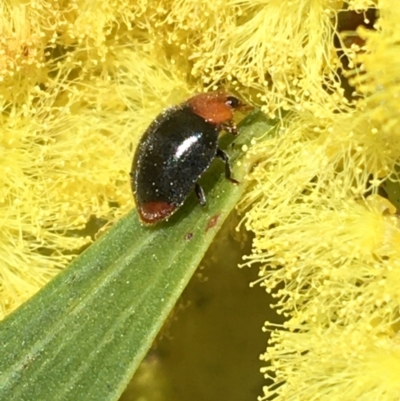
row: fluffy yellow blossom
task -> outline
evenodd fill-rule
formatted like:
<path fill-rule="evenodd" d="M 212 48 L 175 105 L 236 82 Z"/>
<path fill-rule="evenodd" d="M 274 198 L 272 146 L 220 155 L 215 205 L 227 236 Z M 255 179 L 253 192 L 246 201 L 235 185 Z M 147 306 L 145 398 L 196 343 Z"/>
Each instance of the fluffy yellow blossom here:
<path fill-rule="evenodd" d="M 351 76 L 357 92 L 363 95 L 353 111 L 322 118 L 303 112 L 295 114 L 284 123 L 278 136 L 269 142 L 260 142 L 246 154 L 257 165 L 249 177 L 253 186 L 241 204 L 247 210 L 244 225 L 255 233 L 253 253 L 246 258 L 246 264 L 262 263 L 259 282 L 278 299 L 274 306 L 288 318 L 279 331 L 268 322 L 265 329 L 272 332 L 269 348 L 262 357 L 268 363 L 263 372 L 272 382 L 265 390 L 264 400 L 273 395 L 283 400 L 397 400 L 400 392 L 400 336 L 400 295 L 400 221 L 395 206 L 378 194 L 381 183 L 388 178 L 398 182 L 398 163 L 400 155 L 399 111 L 400 107 L 400 59 L 397 52 L 398 40 L 397 23 L 400 11 L 399 5 L 389 1 L 383 3 L 377 32 L 359 32 L 367 41 L 362 53 L 357 54 Z"/>
<path fill-rule="evenodd" d="M 119 5 L 120 20 L 122 25 L 122 10 L 127 4 L 99 2 L 97 9 L 93 3 L 72 3 L 64 9 L 57 5 L 39 1 L 28 4 L 2 3 L 1 24 L 3 31 L 1 43 L 0 72 L 1 135 L 0 140 L 1 162 L 0 220 L 2 228 L 0 246 L 1 272 L 0 297 L 0 318 L 34 293 L 63 267 L 85 246 L 92 241 L 98 229 L 109 221 L 114 221 L 132 207 L 128 173 L 130 168 L 132 147 L 154 115 L 167 105 L 179 101 L 188 94 L 189 88 L 181 71 L 172 68 L 166 57 L 153 60 L 145 46 L 126 24 L 120 27 L 120 35 L 110 36 L 110 29 L 116 29 L 117 19 L 115 7 Z"/>
<path fill-rule="evenodd" d="M 191 61 L 191 75 L 197 79 L 201 79 L 205 87 L 212 88 L 222 83 L 240 91 L 242 96 L 247 99 L 251 98 L 262 104 L 265 111 L 272 114 L 279 109 L 306 108 L 323 114 L 323 110 L 331 110 L 341 105 L 346 108 L 347 102 L 343 95 L 337 76 L 337 56 L 333 44 L 334 28 L 336 21 L 336 13 L 344 3 L 340 0 L 298 1 L 265 0 L 256 2 L 247 0 L 209 1 L 162 0 L 153 2 L 146 8 L 140 7 L 135 20 L 137 24 L 151 33 L 151 42 L 156 42 L 158 47 L 164 43 L 173 59 L 178 63 Z"/>

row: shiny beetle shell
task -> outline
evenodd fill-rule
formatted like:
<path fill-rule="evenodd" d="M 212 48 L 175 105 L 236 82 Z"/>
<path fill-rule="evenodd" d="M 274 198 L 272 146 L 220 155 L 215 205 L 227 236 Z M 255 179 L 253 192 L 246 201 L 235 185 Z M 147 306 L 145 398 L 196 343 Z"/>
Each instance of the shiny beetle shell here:
<path fill-rule="evenodd" d="M 154 120 L 145 132 L 140 140 L 134 156 L 131 174 L 131 184 L 137 208 L 141 221 L 145 224 L 154 224 L 160 221 L 167 219 L 182 205 L 191 191 L 195 189 L 201 203 L 205 204 L 204 192 L 197 182 L 216 156 L 220 158 L 226 163 L 226 176 L 230 179 L 230 172 L 227 155 L 218 148 L 218 141 L 219 133 L 223 128 L 236 135 L 236 127 L 233 122 L 233 113 L 241 104 L 238 99 L 223 92 L 208 93 L 196 95 L 180 105 L 166 109 Z"/>

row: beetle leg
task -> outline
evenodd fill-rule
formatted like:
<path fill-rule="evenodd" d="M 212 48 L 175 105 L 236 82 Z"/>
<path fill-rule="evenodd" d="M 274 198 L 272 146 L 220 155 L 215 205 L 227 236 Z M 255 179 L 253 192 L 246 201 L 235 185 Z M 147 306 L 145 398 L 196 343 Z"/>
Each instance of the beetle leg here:
<path fill-rule="evenodd" d="M 220 128 L 225 130 L 229 133 L 236 136 L 238 134 L 237 129 L 237 127 L 235 123 L 231 120 L 221 124 Z"/>
<path fill-rule="evenodd" d="M 225 152 L 218 148 L 215 156 L 222 160 L 225 164 L 225 177 L 233 183 L 236 184 L 240 183 L 239 182 L 231 177 L 231 170 L 229 162 L 229 157 Z"/>
<path fill-rule="evenodd" d="M 206 199 L 204 191 L 202 187 L 197 183 L 195 183 L 195 193 L 198 199 L 201 206 L 205 206 L 206 204 Z"/>

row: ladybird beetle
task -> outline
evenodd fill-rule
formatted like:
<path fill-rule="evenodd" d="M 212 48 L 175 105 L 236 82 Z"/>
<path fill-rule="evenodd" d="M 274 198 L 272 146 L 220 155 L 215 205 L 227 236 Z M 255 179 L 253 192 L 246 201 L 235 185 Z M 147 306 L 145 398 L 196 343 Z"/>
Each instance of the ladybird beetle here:
<path fill-rule="evenodd" d="M 132 189 L 140 219 L 147 226 L 169 218 L 182 205 L 193 188 L 202 206 L 206 205 L 206 199 L 203 188 L 198 184 L 198 180 L 210 165 L 214 158 L 220 158 L 225 164 L 225 178 L 237 183 L 231 176 L 228 154 L 218 148 L 218 138 L 220 131 L 224 129 L 232 134 L 237 135 L 237 129 L 233 121 L 234 111 L 242 106 L 241 102 L 235 97 L 223 92 L 213 92 L 197 94 L 181 104 L 166 109 L 160 113 L 147 129 L 140 140 L 133 159 L 132 169 L 130 174 Z"/>

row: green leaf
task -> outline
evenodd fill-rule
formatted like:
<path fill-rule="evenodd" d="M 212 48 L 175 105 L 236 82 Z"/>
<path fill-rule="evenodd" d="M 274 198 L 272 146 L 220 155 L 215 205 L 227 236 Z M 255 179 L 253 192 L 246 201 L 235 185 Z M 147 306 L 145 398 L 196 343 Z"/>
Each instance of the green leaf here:
<path fill-rule="evenodd" d="M 82 400 L 87 401 L 117 400 L 128 383 L 223 222 L 235 206 L 245 189 L 245 184 L 234 185 L 223 177 L 223 166 L 216 161 L 210 172 L 206 174 L 203 185 L 207 194 L 208 206 L 201 208 L 194 197 L 190 197 L 181 210 L 167 222 L 153 227 L 142 227 L 134 210 L 122 219 L 36 295 L 2 322 L 0 326 L 0 399 L 10 401 Z M 234 177 L 241 181 L 250 167 L 243 156 L 242 146 L 250 143 L 251 139 L 265 133 L 272 125 L 260 112 L 254 112 L 241 124 L 240 133 L 233 144 L 226 145 L 231 136 L 226 135 L 222 141 L 231 157 Z M 241 157 L 241 163 L 236 163 Z"/>

